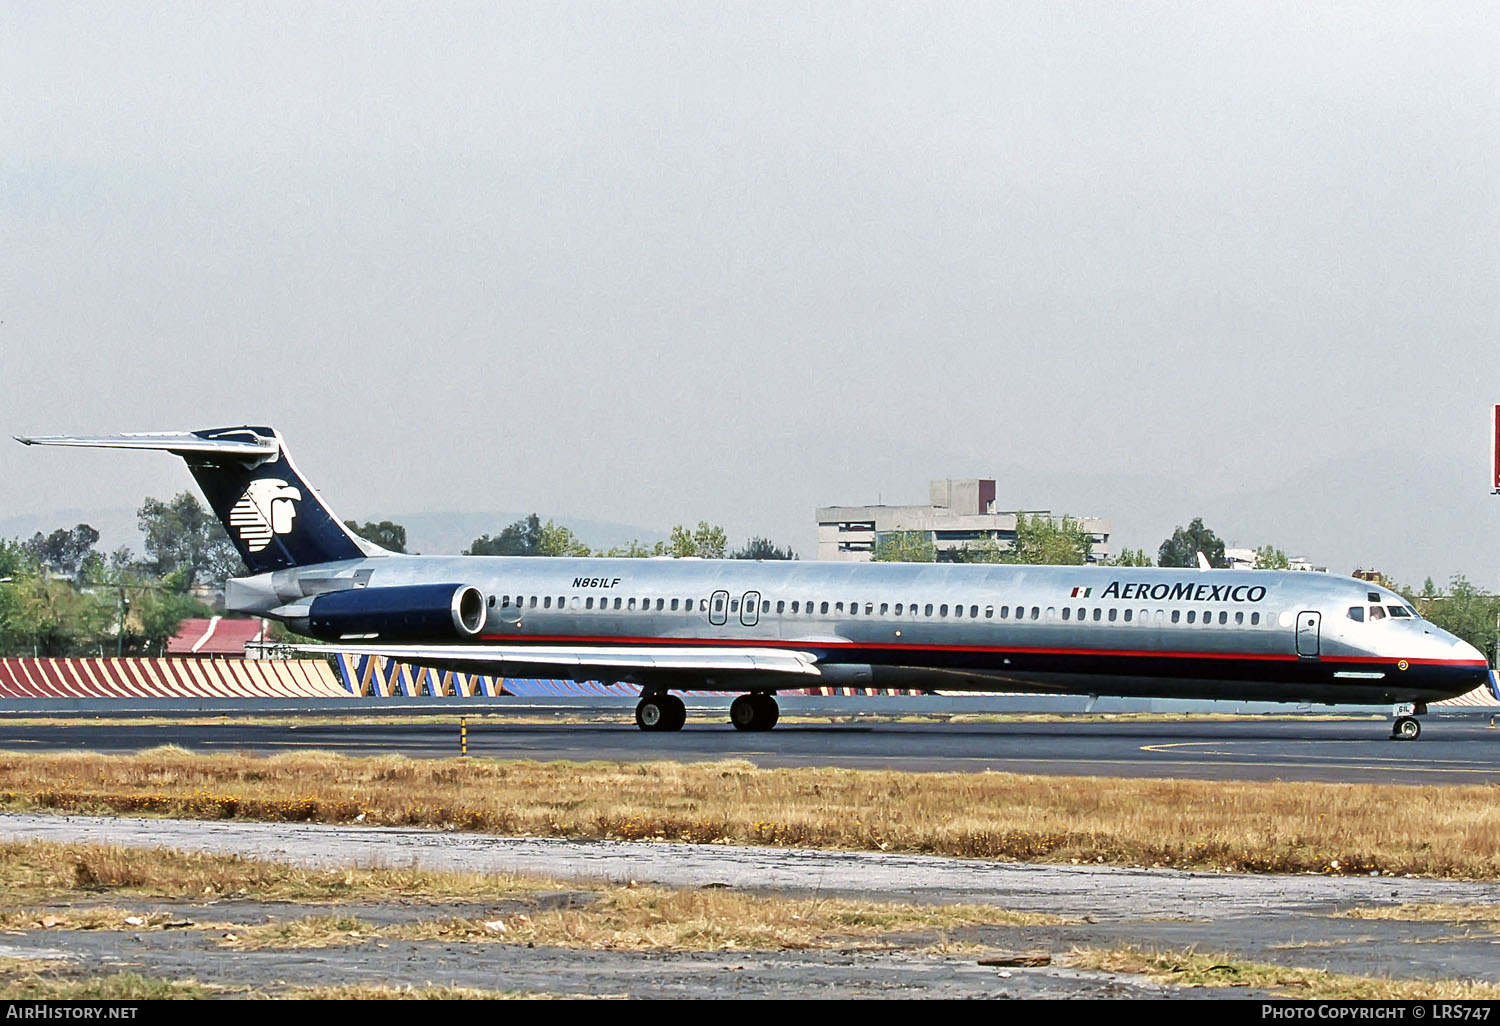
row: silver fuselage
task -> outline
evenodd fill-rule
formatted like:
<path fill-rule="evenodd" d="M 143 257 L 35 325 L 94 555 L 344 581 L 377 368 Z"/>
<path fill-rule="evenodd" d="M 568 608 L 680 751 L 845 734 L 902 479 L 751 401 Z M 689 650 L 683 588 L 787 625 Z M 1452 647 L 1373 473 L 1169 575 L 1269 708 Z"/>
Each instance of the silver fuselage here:
<path fill-rule="evenodd" d="M 795 649 L 815 656 L 822 679 L 791 681 L 782 676 L 719 682 L 707 676 L 653 681 L 638 673 L 586 673 L 586 677 L 675 687 L 774 690 L 815 684 L 965 690 L 1009 690 L 1130 696 L 1382 704 L 1432 701 L 1465 693 L 1488 681 L 1488 666 L 1478 650 L 1421 618 L 1388 613 L 1408 607 L 1399 595 L 1364 581 L 1318 573 L 1141 568 L 645 559 L 386 556 L 283 570 L 229 582 L 229 607 L 298 624 L 311 597 L 324 591 L 447 582 L 478 587 L 488 599 L 487 619 L 477 643 L 617 646 L 623 649 L 683 645 Z M 1387 614 L 1372 621 L 1372 606 Z"/>

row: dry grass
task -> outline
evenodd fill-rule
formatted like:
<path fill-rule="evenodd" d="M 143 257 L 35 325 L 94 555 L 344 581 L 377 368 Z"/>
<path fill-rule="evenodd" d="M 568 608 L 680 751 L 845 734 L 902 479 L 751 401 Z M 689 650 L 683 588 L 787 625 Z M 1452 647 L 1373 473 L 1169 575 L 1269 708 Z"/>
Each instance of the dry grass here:
<path fill-rule="evenodd" d="M 541 909 L 477 919 L 455 917 L 380 927 L 347 915 L 313 916 L 234 930 L 221 944 L 237 950 L 340 947 L 380 940 L 492 943 L 602 950 L 793 950 L 887 946 L 903 934 L 938 935 L 961 927 L 1061 925 L 1072 921 L 1056 916 L 1015 912 L 982 906 L 939 906 L 749 895 L 716 889 L 677 890 L 649 887 L 609 887 L 589 901 L 565 908 Z"/>
<path fill-rule="evenodd" d="M 196 755 L 172 747 L 127 756 L 0 753 L 0 808 L 436 827 L 502 834 L 890 850 L 979 858 L 1118 864 L 1223 870 L 1500 878 L 1500 804 L 1495 786 L 1422 786 L 1105 779 L 989 773 L 939 774 L 831 769 L 760 769 L 741 761 L 686 765 L 673 763 L 584 764 L 359 757 L 307 752 L 260 758 L 242 754 Z"/>
<path fill-rule="evenodd" d="M 1468 924 L 1500 924 L 1500 905 L 1453 904 L 1431 903 L 1411 903 L 1398 906 L 1372 907 L 1363 907 L 1347 910 L 1341 915 L 1352 919 L 1409 922 L 1433 922 L 1457 925 Z"/>
<path fill-rule="evenodd" d="M 1174 986 L 1245 987 L 1276 992 L 1279 996 L 1326 1000 L 1457 1000 L 1490 1001 L 1500 999 L 1500 985 L 1462 980 L 1397 980 L 1375 977 L 1365 977 L 1242 961 L 1225 954 L 1204 954 L 1193 951 L 1143 949 L 1131 946 L 1112 949 L 1076 949 L 1066 959 L 1072 967 L 1124 974 L 1144 975 Z"/>
<path fill-rule="evenodd" d="M 186 981 L 165 980 L 129 972 L 78 978 L 61 978 L 24 970 L 13 975 L 0 968 L 0 1001 L 124 1001 L 208 998 L 221 995 L 225 988 Z"/>
<path fill-rule="evenodd" d="M 84 844 L 30 841 L 0 843 L 0 907 L 33 905 L 105 894 L 134 898 L 206 899 L 252 895 L 258 900 L 330 902 L 424 896 L 455 900 L 495 900 L 562 888 L 559 883 L 508 873 L 433 872 L 411 869 L 311 869 L 233 856 Z"/>

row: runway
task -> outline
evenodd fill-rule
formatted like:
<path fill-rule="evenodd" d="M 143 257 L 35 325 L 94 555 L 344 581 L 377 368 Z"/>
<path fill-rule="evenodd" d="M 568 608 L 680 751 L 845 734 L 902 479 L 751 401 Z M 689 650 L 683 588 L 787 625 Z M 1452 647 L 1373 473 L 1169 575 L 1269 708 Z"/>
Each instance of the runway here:
<path fill-rule="evenodd" d="M 1386 719 L 1249 718 L 1244 720 L 1176 719 L 1163 722 L 1074 720 L 1061 722 L 920 723 L 887 721 L 860 723 L 786 723 L 767 733 L 741 733 L 716 718 L 700 715 L 678 733 L 644 733 L 630 723 L 628 706 L 607 711 L 602 722 L 518 723 L 517 714 L 468 718 L 468 754 L 473 757 L 554 761 L 747 760 L 762 767 L 815 766 L 931 772 L 1007 772 L 1118 777 L 1173 777 L 1220 780 L 1283 780 L 1454 785 L 1500 783 L 1500 730 L 1489 728 L 1490 714 L 1449 713 L 1426 716 L 1420 741 L 1392 742 Z M 459 711 L 454 713 L 401 722 L 372 716 L 368 722 L 266 722 L 247 717 L 206 723 L 162 721 L 140 726 L 89 720 L 38 725 L 0 720 L 0 750 L 129 752 L 171 743 L 193 751 L 264 753 L 318 749 L 353 755 L 397 754 L 425 758 L 459 755 Z"/>

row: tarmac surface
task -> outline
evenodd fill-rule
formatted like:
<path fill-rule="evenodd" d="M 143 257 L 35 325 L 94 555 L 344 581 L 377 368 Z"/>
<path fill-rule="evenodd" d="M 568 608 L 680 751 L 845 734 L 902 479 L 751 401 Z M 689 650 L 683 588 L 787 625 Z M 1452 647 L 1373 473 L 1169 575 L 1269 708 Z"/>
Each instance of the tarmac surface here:
<path fill-rule="evenodd" d="M 947 954 L 933 943 L 947 941 L 1009 951 L 1046 951 L 1062 964 L 1071 948 L 1133 945 L 1229 953 L 1230 957 L 1296 967 L 1399 978 L 1500 980 L 1500 935 L 1492 924 L 1453 922 L 1408 923 L 1344 918 L 1348 908 L 1417 902 L 1500 903 L 1500 884 L 1390 878 L 1211 874 L 1089 866 L 1045 866 L 870 853 L 491 837 L 430 830 L 9 814 L 0 816 L 0 839 L 39 838 L 230 853 L 306 865 L 376 865 L 522 872 L 575 880 L 581 889 L 606 881 L 939 903 L 978 903 L 1076 918 L 1063 926 L 972 928 L 875 950 L 648 953 L 366 939 L 330 950 L 225 953 L 212 930 L 21 930 L 0 938 L 0 956 L 59 957 L 84 971 L 109 972 L 129 968 L 155 975 L 258 989 L 329 983 L 439 984 L 532 992 L 656 997 L 876 997 L 1252 997 L 1250 990 L 1175 989 L 1137 977 L 1051 966 L 1001 969 L 980 965 L 978 954 Z M 265 922 L 333 911 L 326 906 L 230 901 L 149 904 L 189 922 Z M 507 910 L 474 905 L 407 903 L 337 907 L 337 911 L 379 923 L 506 914 Z"/>
<path fill-rule="evenodd" d="M 718 710 L 692 710 L 688 728 L 676 733 L 645 733 L 634 727 L 629 705 L 569 712 L 590 722 L 535 722 L 524 707 L 491 717 L 467 717 L 468 755 L 480 757 L 584 761 L 705 761 L 742 758 L 763 767 L 808 766 L 961 772 L 990 770 L 1065 775 L 1439 784 L 1500 783 L 1500 734 L 1487 711 L 1448 712 L 1427 716 L 1418 741 L 1390 741 L 1388 720 L 1380 717 L 1334 719 L 1249 717 L 1235 721 L 1187 717 L 1156 722 L 1073 717 L 1061 722 L 903 722 L 891 719 L 844 722 L 789 722 L 763 733 L 740 733 L 718 718 Z M 0 750 L 126 752 L 172 743 L 194 751 L 265 753 L 317 749 L 356 755 L 397 753 L 415 757 L 451 757 L 459 754 L 459 710 L 402 722 L 374 715 L 363 722 L 263 722 L 244 717 L 197 724 L 163 718 L 149 725 L 128 725 L 83 717 L 42 725 L 0 719 Z"/>

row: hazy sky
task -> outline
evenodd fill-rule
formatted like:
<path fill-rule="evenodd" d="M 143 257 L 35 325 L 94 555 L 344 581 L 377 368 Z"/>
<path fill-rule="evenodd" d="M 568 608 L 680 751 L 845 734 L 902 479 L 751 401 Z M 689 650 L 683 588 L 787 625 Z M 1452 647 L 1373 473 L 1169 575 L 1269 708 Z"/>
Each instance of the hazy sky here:
<path fill-rule="evenodd" d="M 1347 570 L 1357 562 L 1494 583 L 1500 500 L 1485 497 L 1487 407 L 1500 399 L 1500 10 L 1491 4 L 769 4 L 257 4 L 0 4 L 0 429 L 9 434 L 274 424 L 339 513 L 361 519 L 417 510 L 524 510 L 661 527 L 700 518 L 771 535 L 811 556 L 815 504 L 924 501 L 929 477 L 998 476 L 1000 501 L 1113 517 L 1120 542 L 1154 549 L 1173 524 L 1216 509 L 1221 533 L 1245 545 L 1273 543 Z M 192 485 L 167 456 L 31 450 L 0 444 L 0 514 L 133 505 Z M 1388 481 L 1374 496 L 1340 490 L 1371 477 Z"/>

